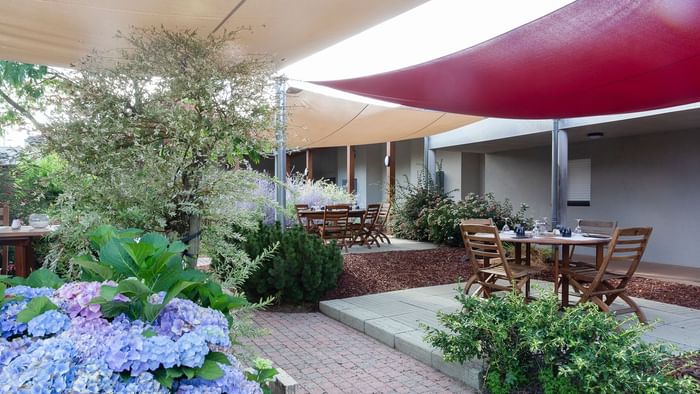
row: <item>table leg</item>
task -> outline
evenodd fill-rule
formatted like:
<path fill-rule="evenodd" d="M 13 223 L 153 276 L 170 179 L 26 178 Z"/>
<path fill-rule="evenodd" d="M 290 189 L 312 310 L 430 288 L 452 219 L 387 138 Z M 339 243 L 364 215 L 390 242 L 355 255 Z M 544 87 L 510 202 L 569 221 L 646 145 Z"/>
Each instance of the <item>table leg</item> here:
<path fill-rule="evenodd" d="M 19 242 L 15 243 L 15 272 L 17 276 L 23 277 L 27 277 L 31 271 L 29 265 L 29 257 L 28 252 L 30 248 L 30 242 L 24 241 Z"/>
<path fill-rule="evenodd" d="M 596 247 L 596 269 L 600 269 L 601 266 L 603 262 L 604 256 L 604 245 L 602 244 L 597 244 Z"/>
<path fill-rule="evenodd" d="M 515 256 L 515 264 L 521 264 L 521 259 L 522 247 L 521 243 L 517 242 L 515 244 L 514 242 L 515 252 L 514 250 Z"/>
<path fill-rule="evenodd" d="M 526 259 L 525 264 L 528 266 L 532 265 L 531 264 L 531 244 L 527 242 L 526 247 Z M 530 293 L 530 280 L 528 280 L 526 284 L 526 294 L 529 295 Z"/>
<path fill-rule="evenodd" d="M 569 280 L 567 274 L 569 267 L 569 244 L 562 244 L 562 269 L 565 274 L 561 276 L 562 296 L 562 307 L 569 307 Z"/>
<path fill-rule="evenodd" d="M 558 246 L 552 246 L 553 256 L 553 262 L 552 269 L 554 288 L 554 292 L 558 297 L 558 291 L 560 283 L 559 272 L 559 250 Z"/>

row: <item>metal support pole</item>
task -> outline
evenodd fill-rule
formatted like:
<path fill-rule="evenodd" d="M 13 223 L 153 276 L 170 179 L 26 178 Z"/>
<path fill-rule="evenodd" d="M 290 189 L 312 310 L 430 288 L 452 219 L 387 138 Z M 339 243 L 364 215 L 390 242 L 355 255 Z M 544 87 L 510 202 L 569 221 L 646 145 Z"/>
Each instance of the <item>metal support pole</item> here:
<path fill-rule="evenodd" d="M 559 196 L 559 142 L 558 138 L 559 134 L 559 119 L 553 119 L 552 141 L 551 144 L 552 145 L 551 170 L 551 197 L 552 213 L 551 224 L 552 228 L 556 227 L 560 223 Z"/>
<path fill-rule="evenodd" d="M 281 225 L 283 230 L 286 226 L 285 218 L 286 202 L 286 164 L 287 156 L 285 140 L 286 126 L 286 88 L 287 86 L 285 77 L 279 77 L 276 81 L 276 90 L 278 109 L 276 119 L 276 132 L 277 152 L 275 158 L 275 176 L 278 182 L 276 186 L 276 197 L 279 208 L 276 214 L 276 219 Z"/>
<path fill-rule="evenodd" d="M 435 155 L 435 151 L 430 148 L 430 136 L 424 138 L 424 167 L 427 173 L 426 175 L 430 175 L 431 179 L 435 180 L 436 164 Z"/>
<path fill-rule="evenodd" d="M 568 198 L 568 134 L 566 130 L 561 130 L 560 128 L 558 135 L 558 148 L 559 190 L 558 194 L 559 214 L 559 223 L 563 226 L 568 226 L 567 214 Z"/>

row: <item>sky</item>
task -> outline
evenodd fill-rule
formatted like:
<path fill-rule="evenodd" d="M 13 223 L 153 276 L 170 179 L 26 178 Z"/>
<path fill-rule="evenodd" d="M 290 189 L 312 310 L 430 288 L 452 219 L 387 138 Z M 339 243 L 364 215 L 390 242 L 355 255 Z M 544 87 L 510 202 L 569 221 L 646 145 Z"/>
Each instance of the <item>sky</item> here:
<path fill-rule="evenodd" d="M 289 66 L 280 71 L 289 78 L 289 85 L 316 92 L 351 100 L 393 107 L 397 105 L 350 94 L 302 82 L 349 78 L 389 71 L 424 62 L 470 47 L 513 29 L 554 11 L 572 2 L 572 0 L 432 0 L 411 10 L 371 28 Z M 27 133 L 19 130 L 7 130 L 4 136 L 0 136 L 0 146 L 22 146 Z"/>

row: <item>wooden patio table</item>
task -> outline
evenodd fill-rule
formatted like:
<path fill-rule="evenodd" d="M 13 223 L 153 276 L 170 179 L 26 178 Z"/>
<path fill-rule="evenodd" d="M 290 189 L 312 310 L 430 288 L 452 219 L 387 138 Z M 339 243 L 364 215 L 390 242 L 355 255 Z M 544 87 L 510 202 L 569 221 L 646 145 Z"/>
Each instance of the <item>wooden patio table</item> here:
<path fill-rule="evenodd" d="M 313 210 L 309 209 L 307 210 L 299 210 L 298 213 L 301 217 L 306 218 L 307 222 L 312 221 L 322 221 L 324 217 L 324 210 Z M 350 209 L 348 216 L 350 218 L 359 218 L 360 223 L 364 222 L 364 217 L 366 213 L 366 209 Z M 355 245 L 354 240 L 349 246 Z M 361 242 L 356 244 L 362 244 Z"/>
<path fill-rule="evenodd" d="M 526 262 L 529 266 L 531 255 L 531 244 L 548 245 L 559 247 L 561 245 L 561 261 L 555 253 L 553 267 L 555 293 L 557 291 L 558 285 L 561 282 L 562 288 L 562 306 L 569 306 L 569 281 L 567 275 L 562 275 L 560 282 L 559 282 L 559 262 L 564 271 L 568 270 L 570 262 L 570 247 L 573 245 L 584 245 L 595 246 L 596 250 L 596 268 L 600 268 L 604 258 L 604 247 L 609 243 L 611 238 L 606 236 L 602 236 L 588 237 L 574 234 L 572 237 L 565 237 L 550 235 L 520 237 L 516 237 L 514 232 L 502 232 L 499 235 L 502 242 L 508 242 L 514 244 L 515 248 L 515 264 L 522 264 L 522 245 L 526 245 Z"/>
<path fill-rule="evenodd" d="M 30 226 L 23 226 L 17 230 L 13 230 L 8 226 L 0 226 L 0 246 L 8 245 L 15 246 L 15 271 L 17 276 L 27 277 L 35 267 L 35 260 L 31 242 L 33 238 L 40 238 L 54 230 L 52 227 L 40 229 L 36 229 Z"/>

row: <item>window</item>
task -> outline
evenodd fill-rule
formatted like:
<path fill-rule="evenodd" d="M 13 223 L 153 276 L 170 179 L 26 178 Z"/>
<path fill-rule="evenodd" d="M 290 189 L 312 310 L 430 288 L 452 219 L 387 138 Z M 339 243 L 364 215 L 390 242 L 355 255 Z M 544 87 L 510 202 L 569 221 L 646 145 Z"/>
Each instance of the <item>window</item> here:
<path fill-rule="evenodd" d="M 579 160 L 570 160 L 568 163 L 568 176 L 569 180 L 568 189 L 568 206 L 590 206 L 591 194 L 591 159 L 581 159 Z"/>

